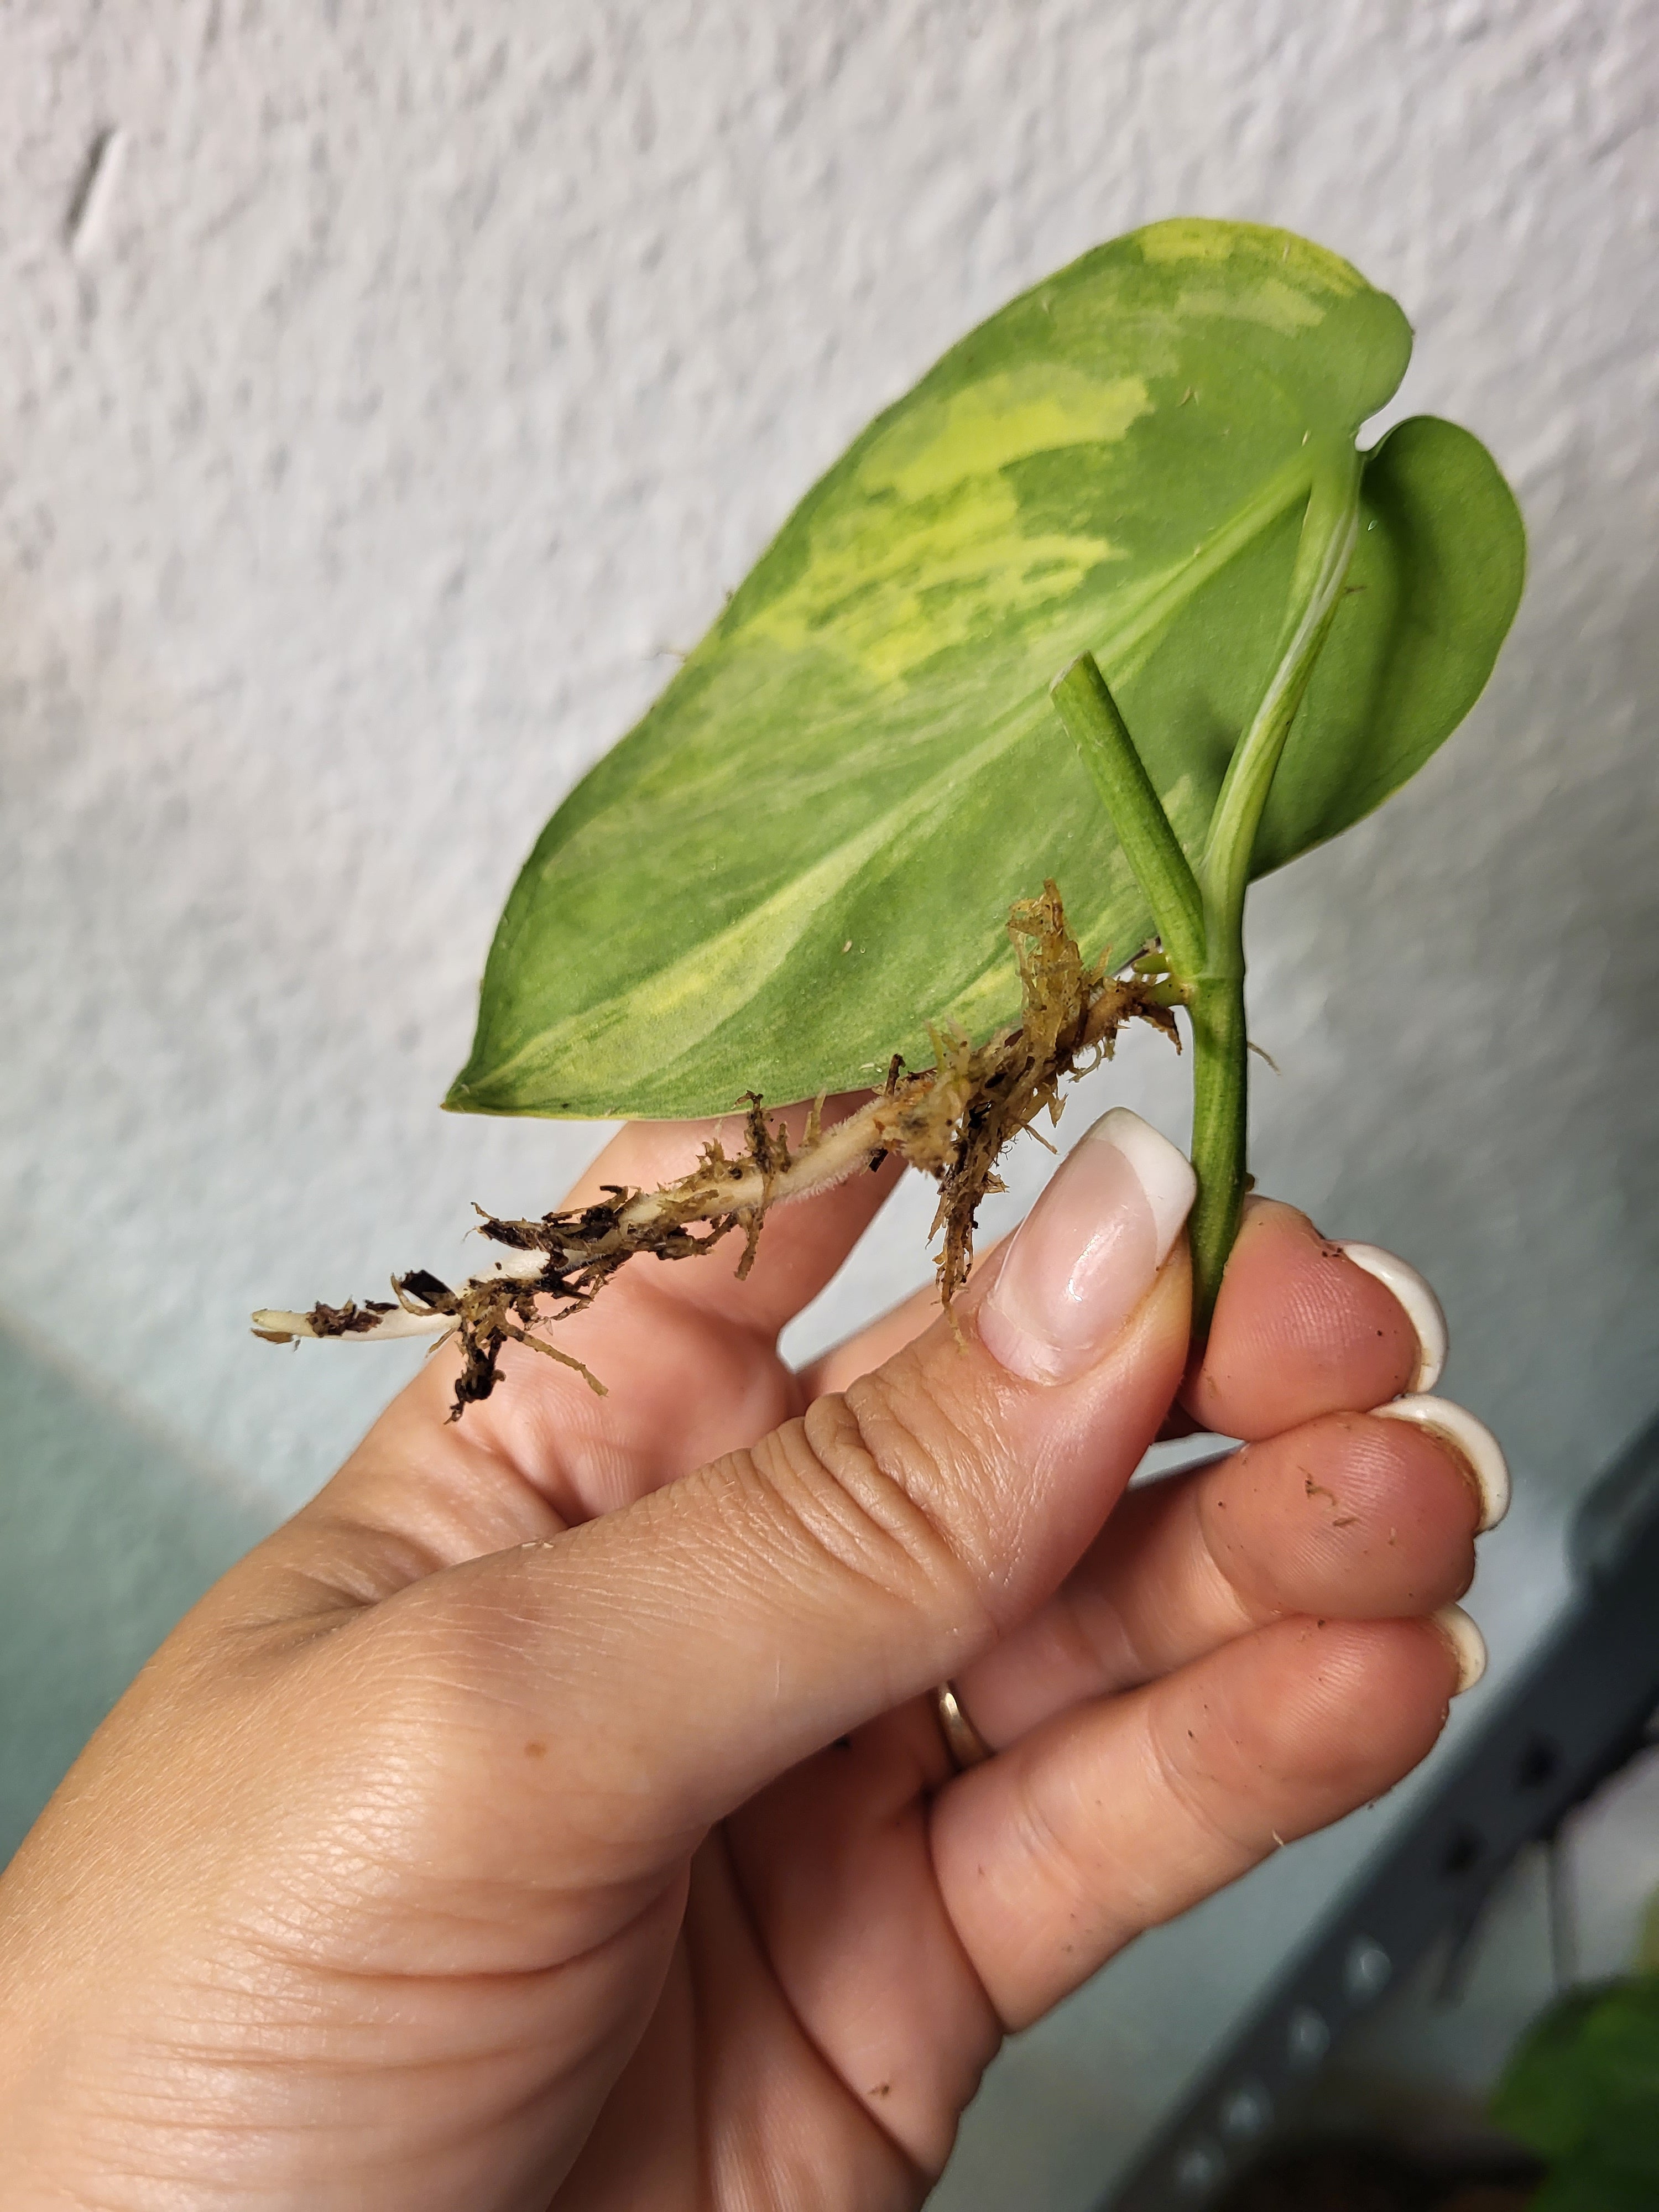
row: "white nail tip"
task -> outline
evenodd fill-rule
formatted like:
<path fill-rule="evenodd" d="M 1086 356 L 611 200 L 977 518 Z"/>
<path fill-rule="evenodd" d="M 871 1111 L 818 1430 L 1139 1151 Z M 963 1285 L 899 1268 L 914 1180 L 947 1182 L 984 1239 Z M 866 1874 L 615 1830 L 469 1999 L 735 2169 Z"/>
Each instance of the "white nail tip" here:
<path fill-rule="evenodd" d="M 1112 1144 L 1126 1158 L 1145 1193 L 1153 1217 L 1157 1242 L 1157 1264 L 1161 1267 L 1185 1223 L 1196 1194 L 1196 1177 L 1188 1159 L 1171 1142 L 1131 1109 L 1116 1106 L 1100 1117 L 1085 1133 L 1084 1140 Z"/>
<path fill-rule="evenodd" d="M 1341 1242 L 1338 1247 L 1351 1261 L 1383 1285 L 1396 1298 L 1413 1326 L 1419 1341 L 1419 1359 L 1408 1388 L 1414 1393 L 1431 1392 L 1443 1370 L 1449 1347 L 1448 1329 L 1443 1309 L 1431 1287 L 1416 1269 L 1385 1249 L 1361 1242 Z"/>
<path fill-rule="evenodd" d="M 1448 1443 L 1469 1468 L 1480 1493 L 1482 1509 L 1476 1534 L 1484 1533 L 1501 1522 L 1510 1507 L 1511 1490 L 1510 1473 L 1504 1452 L 1492 1431 L 1471 1413 L 1449 1401 L 1420 1394 L 1403 1396 L 1373 1409 L 1374 1417 L 1400 1419 L 1419 1425 Z"/>
<path fill-rule="evenodd" d="M 1458 1679 L 1453 1695 L 1461 1695 L 1472 1688 L 1484 1677 L 1488 1663 L 1488 1651 L 1483 1634 L 1473 1618 L 1459 1605 L 1450 1604 L 1437 1610 L 1431 1617 L 1453 1649 L 1458 1666 Z"/>

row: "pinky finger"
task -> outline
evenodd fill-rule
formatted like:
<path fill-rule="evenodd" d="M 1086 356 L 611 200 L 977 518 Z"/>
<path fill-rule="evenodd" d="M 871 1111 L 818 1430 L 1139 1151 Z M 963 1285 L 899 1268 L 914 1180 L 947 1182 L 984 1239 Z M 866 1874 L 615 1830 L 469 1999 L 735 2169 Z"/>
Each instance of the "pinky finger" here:
<path fill-rule="evenodd" d="M 1136 1936 L 1235 1880 L 1284 1842 L 1323 1826 L 1392 1786 L 1428 1753 L 1443 1726 L 1449 1698 L 1480 1673 L 1479 1631 L 1456 1607 L 1428 1620 L 1352 1622 L 1291 1619 L 1259 1630 L 1138 1692 L 1079 1706 L 951 1784 L 935 1802 L 932 1850 L 945 1907 L 992 2002 L 1009 2028 L 1037 2018 Z"/>

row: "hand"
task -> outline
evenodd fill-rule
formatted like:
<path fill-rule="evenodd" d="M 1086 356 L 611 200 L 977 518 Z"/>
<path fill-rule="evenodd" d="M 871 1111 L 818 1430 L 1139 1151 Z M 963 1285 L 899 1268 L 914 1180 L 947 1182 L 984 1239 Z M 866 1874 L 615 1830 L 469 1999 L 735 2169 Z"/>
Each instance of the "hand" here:
<path fill-rule="evenodd" d="M 1502 1459 L 1469 1416 L 1376 1417 L 1433 1358 L 1391 1290 L 1284 1206 L 1251 1205 L 1200 1362 L 1187 1377 L 1188 1169 L 1171 1146 L 1120 1111 L 1078 1146 L 1017 1238 L 988 1258 L 948 1324 L 919 1298 L 800 1376 L 780 1363 L 775 1334 L 839 1267 L 892 1179 L 868 1173 L 769 1220 L 746 1285 L 724 1255 L 675 1266 L 636 1261 L 562 1337 L 611 1386 L 601 1401 L 567 1369 L 520 1351 L 495 1398 L 447 1425 L 452 1365 L 438 1354 L 318 1498 L 223 1578 L 168 1640 L 88 1746 L 0 1886 L 0 2197 L 8 2206 L 486 2212 L 488 2208 L 888 2207 L 921 2200 L 1000 2038 L 1050 2007 L 1127 1941 L 1392 1784 L 1429 1749 L 1480 1646 L 1464 1615 L 1432 1616 L 1468 1585 L 1475 1533 L 1501 1509 Z M 1251 1440 L 1220 1465 L 1121 1497 L 1181 1391 L 1184 1421 Z M 667 1125 L 619 1136 L 574 1196 L 678 1173 L 702 1132 Z M 956 1775 L 930 1691 L 948 1677 L 997 1757 Z"/>

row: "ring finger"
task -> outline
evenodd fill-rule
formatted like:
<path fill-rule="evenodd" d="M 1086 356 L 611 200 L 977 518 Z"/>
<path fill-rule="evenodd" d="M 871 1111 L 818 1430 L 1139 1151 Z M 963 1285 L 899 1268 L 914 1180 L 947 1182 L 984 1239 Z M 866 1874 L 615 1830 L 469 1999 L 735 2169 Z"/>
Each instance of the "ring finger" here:
<path fill-rule="evenodd" d="M 1323 1826 L 1391 1786 L 1428 1752 L 1444 1719 L 1449 1698 L 1475 1676 L 1459 1640 L 1426 1622 L 1302 1620 L 1276 1622 L 1128 1695 L 1085 1704 L 1035 1731 L 1006 1753 L 961 1777 L 933 1801 L 932 1862 L 954 1930 L 1003 2024 L 1014 2029 L 1039 2016 L 1133 1937 L 1235 1879 L 1282 1843 Z"/>

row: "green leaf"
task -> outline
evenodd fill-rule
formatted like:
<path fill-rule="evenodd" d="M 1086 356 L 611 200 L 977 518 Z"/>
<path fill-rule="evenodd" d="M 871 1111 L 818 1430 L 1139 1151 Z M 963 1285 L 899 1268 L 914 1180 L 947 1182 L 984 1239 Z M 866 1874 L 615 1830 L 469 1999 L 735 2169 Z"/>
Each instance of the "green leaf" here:
<path fill-rule="evenodd" d="M 1659 2203 L 1659 1976 L 1648 1976 L 1575 1993 L 1554 2008 L 1529 2032 L 1511 2061 L 1493 2101 L 1493 2118 L 1552 2163 L 1550 2179 L 1536 2203 L 1559 2212 L 1580 2206 L 1609 2212 Z"/>
<path fill-rule="evenodd" d="M 1263 874 L 1353 824 L 1413 775 L 1462 719 L 1483 688 L 1518 604 L 1524 576 L 1525 535 L 1512 494 L 1482 445 L 1466 431 L 1434 417 L 1401 422 L 1367 457 L 1362 480 L 1363 520 L 1346 584 L 1349 599 L 1324 648 L 1273 784 L 1255 848 L 1255 873 Z M 1350 611 L 1362 594 L 1369 602 L 1357 620 Z"/>
<path fill-rule="evenodd" d="M 872 425 L 805 498 L 643 721 L 574 789 L 543 834 L 511 896 L 487 966 L 474 1052 L 446 1103 L 465 1111 L 684 1117 L 725 1110 L 750 1087 L 775 1103 L 868 1083 L 895 1048 L 925 1063 L 930 1023 L 956 1022 L 977 1039 L 1015 1017 L 1019 994 L 1003 926 L 1010 905 L 1054 877 L 1086 951 L 1130 958 L 1149 933 L 1148 915 L 1084 769 L 1048 701 L 1049 678 L 1085 647 L 1100 660 L 1189 856 L 1196 857 L 1229 757 L 1273 668 L 1314 457 L 1386 403 L 1405 369 L 1410 334 L 1398 307 L 1337 258 L 1279 230 L 1190 220 L 1161 224 L 1097 249 L 993 316 Z M 1276 865 L 1357 819 L 1407 777 L 1465 713 L 1485 680 L 1519 596 L 1522 536 L 1512 500 L 1480 446 L 1445 423 L 1403 424 L 1369 459 L 1359 553 L 1325 654 L 1292 733 L 1259 842 L 1259 866 Z"/>

